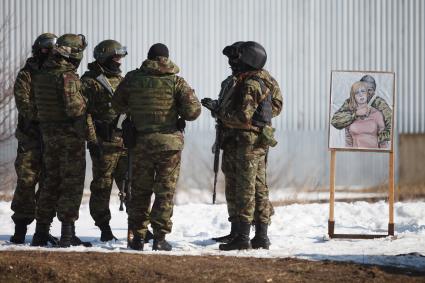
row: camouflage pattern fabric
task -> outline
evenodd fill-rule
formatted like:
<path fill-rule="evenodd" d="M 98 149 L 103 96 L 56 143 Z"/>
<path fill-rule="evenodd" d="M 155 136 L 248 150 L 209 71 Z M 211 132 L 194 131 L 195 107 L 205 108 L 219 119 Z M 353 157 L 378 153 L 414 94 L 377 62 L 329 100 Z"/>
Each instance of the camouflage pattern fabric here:
<path fill-rule="evenodd" d="M 43 159 L 46 172 L 45 177 L 44 188 L 40 193 L 36 216 L 37 223 L 50 224 L 57 212 L 57 217 L 61 222 L 72 223 L 78 219 L 79 211 L 83 193 L 84 186 L 85 164 L 85 140 L 79 136 L 74 127 L 65 125 L 58 126 L 56 125 L 43 125 L 42 123 L 41 127 L 44 145 Z"/>
<path fill-rule="evenodd" d="M 283 99 L 281 91 L 278 83 L 275 78 L 271 76 L 269 72 L 263 69 L 263 70 L 254 73 L 255 77 L 261 79 L 271 91 L 272 101 L 272 116 L 274 117 L 278 116 L 281 112 L 283 103 Z M 221 84 L 221 89 L 219 94 L 218 103 L 219 111 L 225 107 L 229 101 L 230 96 L 233 92 L 232 89 L 234 88 L 237 81 L 237 76 L 231 75 L 226 78 Z"/>
<path fill-rule="evenodd" d="M 273 117 L 278 115 L 282 108 L 282 96 L 276 80 L 265 70 L 245 73 L 235 77 L 233 81 L 226 79 L 222 85 L 222 91 L 219 98 L 219 103 L 218 119 L 223 125 L 222 147 L 223 151 L 222 170 L 225 176 L 225 192 L 230 222 L 265 223 L 270 224 L 270 217 L 275 213 L 268 197 L 268 189 L 266 181 L 266 166 L 265 159 L 268 146 L 262 144 L 257 130 L 252 128 L 251 119 L 259 103 L 268 95 L 272 95 L 272 111 Z M 254 76 L 261 79 L 264 83 L 267 89 L 261 86 Z"/>
<path fill-rule="evenodd" d="M 146 234 L 148 225 L 150 222 L 153 229 L 154 235 L 164 235 L 170 233 L 172 229 L 173 201 L 175 190 L 179 175 L 181 158 L 181 151 L 177 150 L 167 151 L 150 152 L 144 150 L 142 145 L 139 142 L 134 149 L 132 189 L 132 194 L 128 212 L 129 216 L 129 227 L 144 238 Z M 150 209 L 152 193 L 156 196 L 151 211 Z"/>
<path fill-rule="evenodd" d="M 77 73 L 75 73 L 75 66 L 63 59 L 59 59 L 55 57 L 50 57 L 43 66 L 43 69 L 38 72 L 34 75 L 32 87 L 34 92 L 34 97 L 37 109 L 37 116 L 40 123 L 71 123 L 75 118 L 82 117 L 86 114 L 86 101 L 82 94 L 82 89 L 81 82 Z M 85 133 L 80 134 L 85 135 Z"/>
<path fill-rule="evenodd" d="M 120 74 L 112 74 L 102 68 L 100 64 L 95 61 L 88 65 L 88 70 L 81 78 L 84 88 L 84 95 L 87 99 L 88 103 L 88 112 L 94 123 L 108 130 L 110 137 L 105 136 L 105 129 L 97 129 L 96 134 L 96 141 L 101 144 L 104 150 L 103 156 L 97 157 L 91 155 L 93 178 L 90 187 L 91 194 L 89 203 L 90 213 L 95 222 L 95 225 L 99 226 L 109 222 L 111 218 L 109 203 L 114 178 L 117 186 L 121 187 L 127 169 L 126 154 L 123 147 L 123 143 L 120 131 L 116 129 L 116 122 L 118 115 L 111 105 L 112 94 L 96 78 L 102 74 L 113 93 L 122 79 Z"/>
<path fill-rule="evenodd" d="M 23 69 L 19 70 L 14 86 L 14 96 L 16 105 L 19 112 L 18 119 L 18 125 L 15 133 L 18 143 L 17 156 L 15 162 L 15 169 L 17 176 L 17 184 L 12 201 L 11 208 L 14 212 L 12 218 L 14 222 L 22 222 L 29 224 L 35 219 L 36 193 L 36 185 L 39 184 L 39 192 L 43 185 L 41 173 L 42 169 L 41 136 L 40 130 L 34 116 L 34 103 L 31 97 L 31 79 L 32 73 L 38 71 L 39 67 L 39 63 L 35 58 L 31 57 L 27 61 Z"/>
<path fill-rule="evenodd" d="M 42 191 L 43 184 L 41 172 L 42 170 L 42 155 L 40 146 L 28 147 L 26 143 L 18 140 L 18 145 L 17 156 L 15 162 L 15 168 L 17 176 L 17 184 L 12 201 L 11 208 L 14 212 L 12 218 L 15 223 L 22 221 L 28 225 L 35 219 L 35 208 L 37 199 L 36 196 L 36 185 L 39 184 L 38 192 Z"/>
<path fill-rule="evenodd" d="M 377 96 L 371 104 L 371 108 L 372 106 L 382 113 L 384 118 L 385 128 L 378 136 L 378 142 L 379 144 L 391 141 L 392 114 L 392 110 L 384 99 L 378 96 Z M 349 106 L 349 99 L 346 99 L 343 104 L 333 115 L 331 120 L 331 124 L 337 129 L 343 129 L 351 125 L 355 121 L 356 117 L 355 111 L 351 110 Z"/>
<path fill-rule="evenodd" d="M 36 74 L 33 79 L 34 98 L 36 102 L 44 146 L 43 157 L 45 172 L 45 187 L 40 193 L 40 197 L 37 206 L 36 218 L 38 223 L 50 224 L 57 211 L 58 220 L 67 223 L 72 223 L 78 219 L 78 213 L 81 202 L 84 186 L 85 164 L 85 135 L 77 124 L 80 119 L 84 125 L 86 121 L 86 103 L 82 94 L 81 83 L 75 71 L 75 66 L 65 60 L 54 57 L 50 57 L 43 67 L 42 71 Z"/>
<path fill-rule="evenodd" d="M 32 57 L 27 60 L 25 65 L 19 72 L 15 81 L 14 88 L 14 95 L 16 106 L 20 115 L 27 120 L 36 120 L 35 104 L 34 103 L 31 90 L 32 73 L 39 70 L 39 63 L 36 58 Z"/>
<path fill-rule="evenodd" d="M 270 224 L 274 211 L 268 197 L 268 189 L 266 181 L 266 168 L 265 159 L 267 147 L 258 147 L 254 148 L 253 145 L 259 137 L 256 133 L 251 132 L 232 130 L 234 131 L 228 131 L 223 144 L 222 170 L 225 176 L 225 193 L 229 217 L 229 222 L 236 222 L 240 221 L 253 223 L 258 222 Z"/>
<path fill-rule="evenodd" d="M 272 100 L 272 117 L 274 117 L 278 116 L 281 112 L 283 103 L 283 99 L 281 91 L 278 83 L 273 76 L 271 76 L 269 72 L 263 69 L 259 72 L 255 74 L 255 75 L 265 83 L 266 87 L 270 89 Z"/>
<path fill-rule="evenodd" d="M 84 95 L 88 101 L 88 107 L 87 112 L 92 115 L 93 120 L 98 121 L 112 122 L 118 115 L 111 105 L 112 96 L 106 88 L 96 79 L 99 75 L 103 74 L 111 88 L 112 91 L 115 91 L 122 80 L 122 76 L 118 74 L 113 74 L 108 72 L 100 66 L 102 65 L 95 61 L 88 64 L 88 71 L 85 72 L 81 79 L 84 87 Z"/>
<path fill-rule="evenodd" d="M 175 187 L 179 176 L 181 153 L 184 142 L 183 134 L 177 130 L 177 121 L 179 117 L 189 121 L 195 120 L 201 113 L 201 105 L 192 88 L 186 83 L 184 79 L 175 75 L 180 70 L 172 61 L 164 57 L 159 57 L 158 60 L 148 60 L 144 61 L 141 68 L 128 73 L 118 88 L 112 100 L 113 107 L 120 113 L 127 113 L 131 116 L 138 131 L 137 143 L 134 149 L 132 189 L 132 196 L 129 209 L 129 227 L 144 238 L 149 220 L 157 238 L 171 232 L 172 224 L 171 220 Z M 155 115 L 155 122 L 149 125 L 143 117 L 151 120 L 156 109 L 160 109 Z M 155 194 L 155 201 L 150 212 L 149 208 L 152 194 Z M 150 100 L 146 97 L 150 94 L 154 97 L 163 98 Z M 164 108 L 164 104 L 170 105 L 168 109 Z M 142 107 L 144 100 L 147 106 Z M 165 81 L 159 80 L 165 76 Z M 137 104 L 141 107 L 132 107 Z M 170 85 L 170 81 L 175 82 Z"/>
<path fill-rule="evenodd" d="M 272 114 L 277 116 L 280 112 L 282 107 L 282 96 L 277 83 L 266 71 L 260 70 L 241 73 L 237 75 L 234 85 L 229 87 L 219 104 L 217 116 L 225 128 L 230 128 L 250 130 L 259 130 L 254 126 L 252 124 L 252 117 L 257 108 L 259 103 L 268 96 L 272 95 Z M 264 82 L 264 87 L 259 83 L 259 79 Z M 246 95 L 248 93 L 251 95 Z"/>
<path fill-rule="evenodd" d="M 146 133 L 153 132 L 172 132 L 177 130 L 177 121 L 179 117 L 189 121 L 199 116 L 200 112 L 200 104 L 194 93 L 194 91 L 183 78 L 176 75 L 179 69 L 170 59 L 163 57 L 158 57 L 158 60 L 145 60 L 140 68 L 128 73 L 118 88 L 112 102 L 114 107 L 123 113 L 132 113 L 132 119 L 138 131 Z"/>
<path fill-rule="evenodd" d="M 90 186 L 91 193 L 89 203 L 90 213 L 95 222 L 95 225 L 99 226 L 110 221 L 111 217 L 109 206 L 110 198 L 113 182 L 114 179 L 118 187 L 122 187 L 122 183 L 125 177 L 127 166 L 126 155 L 123 154 L 122 150 L 106 150 L 100 158 L 92 156 L 93 172 L 93 179 Z"/>

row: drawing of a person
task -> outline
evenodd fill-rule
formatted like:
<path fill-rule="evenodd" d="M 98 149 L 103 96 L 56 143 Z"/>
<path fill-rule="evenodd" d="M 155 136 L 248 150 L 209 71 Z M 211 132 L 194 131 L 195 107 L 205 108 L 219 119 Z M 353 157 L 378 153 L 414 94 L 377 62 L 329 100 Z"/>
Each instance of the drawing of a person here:
<path fill-rule="evenodd" d="M 351 88 L 350 97 L 348 100 L 348 107 L 354 115 L 355 119 L 349 126 L 345 127 L 345 139 L 346 147 L 361 148 L 388 148 L 388 143 L 379 141 L 379 136 L 385 129 L 384 115 L 380 111 L 368 104 L 368 93 L 369 83 L 362 81 L 354 83 Z"/>
<path fill-rule="evenodd" d="M 369 75 L 365 75 L 359 81 L 367 84 L 367 104 L 382 113 L 384 121 L 385 127 L 378 135 L 378 142 L 379 148 L 387 148 L 391 139 L 392 115 L 392 110 L 384 99 L 376 94 L 376 83 L 374 78 Z M 351 97 L 346 99 L 342 106 L 336 111 L 331 120 L 331 124 L 337 129 L 347 129 L 357 118 L 356 113 L 351 109 L 350 104 Z"/>

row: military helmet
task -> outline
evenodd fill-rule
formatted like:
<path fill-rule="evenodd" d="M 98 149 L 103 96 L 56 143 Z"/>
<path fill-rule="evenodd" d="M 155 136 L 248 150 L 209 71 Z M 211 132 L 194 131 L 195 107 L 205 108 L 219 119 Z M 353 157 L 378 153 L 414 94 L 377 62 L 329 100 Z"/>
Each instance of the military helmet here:
<path fill-rule="evenodd" d="M 110 57 L 117 55 L 122 57 L 127 55 L 128 54 L 127 49 L 126 47 L 121 45 L 118 41 L 112 40 L 108 39 L 110 40 L 105 40 L 99 43 L 94 49 L 93 55 L 95 59 L 96 60 L 100 62 L 104 62 Z"/>
<path fill-rule="evenodd" d="M 32 53 L 34 54 L 38 53 L 41 49 L 51 49 L 55 46 L 57 38 L 57 37 L 55 34 L 51 33 L 43 33 L 37 37 L 32 46 Z"/>
<path fill-rule="evenodd" d="M 55 49 L 58 53 L 64 57 L 73 59 L 80 60 L 83 58 L 83 52 L 87 46 L 87 42 L 85 36 L 81 34 L 64 34 L 57 39 L 56 45 L 56 49 Z"/>
<path fill-rule="evenodd" d="M 227 46 L 223 49 L 222 53 L 230 59 L 235 59 L 239 57 L 240 53 L 240 49 L 241 45 L 245 42 L 241 41 L 237 41 L 231 45 Z"/>
<path fill-rule="evenodd" d="M 363 76 L 360 80 L 360 81 L 368 83 L 371 85 L 372 85 L 373 89 L 376 90 L 376 84 L 375 80 L 372 76 L 368 75 Z"/>
<path fill-rule="evenodd" d="M 247 41 L 242 44 L 239 48 L 240 54 L 239 60 L 245 64 L 255 69 L 262 69 L 264 66 L 267 60 L 267 54 L 263 46 L 256 42 L 252 41 Z"/>

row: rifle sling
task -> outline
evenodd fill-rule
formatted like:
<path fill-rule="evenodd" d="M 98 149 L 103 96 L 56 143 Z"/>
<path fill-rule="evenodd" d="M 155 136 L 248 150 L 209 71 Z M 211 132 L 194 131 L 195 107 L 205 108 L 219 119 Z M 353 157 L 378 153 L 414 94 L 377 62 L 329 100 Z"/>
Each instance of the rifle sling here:
<path fill-rule="evenodd" d="M 114 94 L 114 90 L 106 77 L 102 74 L 100 74 L 100 75 L 96 77 L 96 81 L 98 81 L 107 91 L 111 98 L 112 98 Z"/>

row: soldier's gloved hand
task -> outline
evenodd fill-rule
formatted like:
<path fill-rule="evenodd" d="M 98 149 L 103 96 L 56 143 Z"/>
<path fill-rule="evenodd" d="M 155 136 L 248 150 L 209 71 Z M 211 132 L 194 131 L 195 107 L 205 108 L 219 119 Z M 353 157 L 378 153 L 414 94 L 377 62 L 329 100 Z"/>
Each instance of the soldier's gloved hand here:
<path fill-rule="evenodd" d="M 103 155 L 103 147 L 98 143 L 93 142 L 89 141 L 87 144 L 87 149 L 88 147 L 91 156 L 97 158 L 101 158 Z"/>
<path fill-rule="evenodd" d="M 202 99 L 201 100 L 201 104 L 208 109 L 213 113 L 215 113 L 218 105 L 218 101 L 210 98 L 204 98 Z"/>

